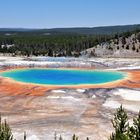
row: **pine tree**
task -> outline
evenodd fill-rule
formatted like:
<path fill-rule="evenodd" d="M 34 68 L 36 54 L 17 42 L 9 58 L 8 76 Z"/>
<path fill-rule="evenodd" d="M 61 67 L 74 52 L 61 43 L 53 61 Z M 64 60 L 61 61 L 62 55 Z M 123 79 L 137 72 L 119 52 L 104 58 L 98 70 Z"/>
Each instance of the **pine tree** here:
<path fill-rule="evenodd" d="M 3 121 L 2 120 L 0 115 L 0 140 L 13 140 L 13 135 L 9 126 L 6 121 L 7 120 Z"/>
<path fill-rule="evenodd" d="M 114 119 L 112 121 L 113 126 L 115 130 L 115 133 L 111 133 L 113 134 L 111 135 L 109 140 L 130 140 L 128 136 L 128 129 L 129 127 L 127 114 L 124 110 L 121 104 L 120 108 L 118 108 L 116 113 L 114 115 Z"/>
<path fill-rule="evenodd" d="M 133 126 L 129 128 L 129 136 L 131 139 L 132 140 L 140 140 L 140 113 L 139 111 L 138 117 L 134 119 L 133 120 Z"/>
<path fill-rule="evenodd" d="M 135 137 L 135 130 L 133 126 L 129 128 L 129 135 L 128 133 L 130 140 L 136 140 Z"/>
<path fill-rule="evenodd" d="M 78 137 L 74 134 L 72 138 L 72 140 L 78 140 Z"/>
<path fill-rule="evenodd" d="M 136 135 L 136 140 L 140 140 L 140 112 L 139 112 L 138 116 L 135 120 L 134 118 L 134 128 Z"/>
<path fill-rule="evenodd" d="M 57 133 L 55 131 L 54 136 L 54 140 L 57 140 Z"/>
<path fill-rule="evenodd" d="M 24 140 L 26 140 L 26 132 L 24 132 Z"/>
<path fill-rule="evenodd" d="M 76 140 L 76 135 L 74 134 L 72 138 L 72 140 Z"/>
<path fill-rule="evenodd" d="M 62 136 L 60 134 L 59 140 L 63 140 Z"/>
<path fill-rule="evenodd" d="M 53 56 L 53 52 L 52 49 L 49 49 L 48 52 L 48 56 L 52 57 Z"/>

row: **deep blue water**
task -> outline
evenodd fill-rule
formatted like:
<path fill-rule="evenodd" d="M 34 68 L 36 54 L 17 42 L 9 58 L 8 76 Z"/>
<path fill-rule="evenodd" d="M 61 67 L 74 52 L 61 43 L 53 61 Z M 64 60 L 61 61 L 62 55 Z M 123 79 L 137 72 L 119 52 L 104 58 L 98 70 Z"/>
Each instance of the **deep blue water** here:
<path fill-rule="evenodd" d="M 85 70 L 72 70 L 54 69 L 34 69 L 34 68 L 32 69 L 13 70 L 9 71 L 0 73 L 0 76 L 11 78 L 17 81 L 28 83 L 42 84 L 53 85 L 72 85 L 89 84 L 101 84 L 118 80 L 123 79 L 126 75 L 126 73 L 120 72 L 103 71 Z"/>

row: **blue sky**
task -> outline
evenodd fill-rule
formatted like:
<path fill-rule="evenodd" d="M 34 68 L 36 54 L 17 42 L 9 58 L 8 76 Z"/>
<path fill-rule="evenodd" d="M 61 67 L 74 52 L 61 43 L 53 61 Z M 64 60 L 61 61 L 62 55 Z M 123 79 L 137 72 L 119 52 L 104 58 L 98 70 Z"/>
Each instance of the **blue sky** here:
<path fill-rule="evenodd" d="M 3 27 L 10 27 L 39 28 L 44 28 L 67 27 L 92 27 L 99 26 L 116 25 L 135 24 L 139 24 L 140 22 L 140 16 L 139 12 L 140 6 L 140 0 L 0 0 L 0 28 Z"/>

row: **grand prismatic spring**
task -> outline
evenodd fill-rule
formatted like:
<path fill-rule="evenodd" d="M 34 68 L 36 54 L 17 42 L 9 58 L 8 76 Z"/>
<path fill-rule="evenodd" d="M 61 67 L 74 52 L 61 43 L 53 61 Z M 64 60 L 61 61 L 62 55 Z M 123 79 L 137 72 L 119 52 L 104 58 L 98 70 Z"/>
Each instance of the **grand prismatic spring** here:
<path fill-rule="evenodd" d="M 31 69 L 26 69 L 14 70 L 3 72 L 0 75 L 1 76 L 10 78 L 16 81 L 27 83 L 37 84 L 50 85 L 87 85 L 98 84 L 102 84 L 110 82 L 112 82 L 123 79 L 126 77 L 126 73 L 122 72 L 107 71 L 89 70 L 83 70 L 65 69 L 41 69 L 33 68 Z"/>

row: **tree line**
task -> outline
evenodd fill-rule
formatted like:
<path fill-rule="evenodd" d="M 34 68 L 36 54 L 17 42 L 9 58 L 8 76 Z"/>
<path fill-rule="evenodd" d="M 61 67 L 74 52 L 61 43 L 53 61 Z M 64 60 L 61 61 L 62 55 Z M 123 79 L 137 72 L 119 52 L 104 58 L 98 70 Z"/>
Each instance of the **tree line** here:
<path fill-rule="evenodd" d="M 14 55 L 23 55 L 28 56 L 32 55 L 39 56 L 37 55 L 50 56 L 74 56 L 79 56 L 81 51 L 91 47 L 105 41 L 109 40 L 112 37 L 109 35 L 102 35 L 94 36 L 76 35 L 54 35 L 40 36 L 26 35 L 24 36 L 0 36 L 0 52 L 3 53 L 10 53 Z M 13 43 L 13 46 L 11 47 L 7 47 L 7 44 L 12 45 Z"/>

